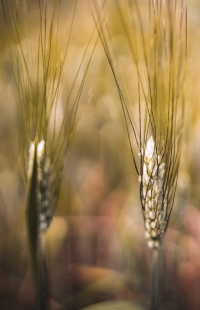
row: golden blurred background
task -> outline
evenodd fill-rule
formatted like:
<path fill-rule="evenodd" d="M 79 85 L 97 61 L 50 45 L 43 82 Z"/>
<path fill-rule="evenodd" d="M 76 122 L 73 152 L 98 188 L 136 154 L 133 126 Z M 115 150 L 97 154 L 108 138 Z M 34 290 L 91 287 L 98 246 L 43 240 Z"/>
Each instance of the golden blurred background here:
<path fill-rule="evenodd" d="M 66 157 L 66 163 L 58 206 L 54 219 L 47 233 L 47 257 L 49 277 L 49 309 L 63 309 L 76 310 L 91 306 L 89 309 L 100 309 L 96 304 L 103 302 L 102 309 L 148 309 L 151 293 L 151 250 L 147 247 L 144 235 L 143 221 L 139 196 L 139 184 L 133 163 L 120 101 L 115 83 L 105 54 L 99 39 L 90 65 L 81 97 L 81 106 L 92 95 L 81 118 L 72 144 Z M 199 83 L 200 61 L 200 2 L 196 0 L 188 0 L 188 57 L 186 87 L 186 105 L 184 138 L 176 197 L 168 228 L 159 256 L 159 310 L 169 309 L 196 310 L 200 309 L 200 130 L 200 90 Z M 21 181 L 19 167 L 19 143 L 17 115 L 17 93 L 12 71 L 12 65 L 6 36 L 4 16 L 1 9 L 0 20 L 0 161 L 0 309 L 34 309 L 34 291 L 30 269 L 30 261 L 26 231 L 25 216 L 26 193 Z M 78 65 L 94 27 L 94 22 L 88 0 L 78 1 L 72 38 L 61 87 L 63 97 L 67 94 L 70 82 L 76 74 Z M 133 68 L 125 41 L 121 31 L 114 1 L 110 1 L 105 8 L 113 39 L 118 49 L 118 56 L 123 67 L 124 79 L 131 90 L 133 110 L 137 103 L 135 85 L 131 88 Z M 37 1 L 27 0 L 30 24 L 34 34 L 38 26 L 38 16 Z M 63 1 L 61 21 L 66 27 L 73 10 L 74 0 Z M 124 1 L 124 14 L 128 14 L 126 2 Z M 144 10 L 148 10 L 148 1 L 144 1 Z M 62 30 L 63 43 L 66 39 L 66 33 Z M 92 39 L 91 49 L 94 43 Z"/>

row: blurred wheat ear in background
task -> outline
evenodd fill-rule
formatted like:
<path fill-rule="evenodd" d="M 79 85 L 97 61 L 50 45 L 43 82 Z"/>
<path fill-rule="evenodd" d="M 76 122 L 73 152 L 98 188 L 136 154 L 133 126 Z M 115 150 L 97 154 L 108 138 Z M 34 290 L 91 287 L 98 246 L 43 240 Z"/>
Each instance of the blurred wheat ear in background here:
<path fill-rule="evenodd" d="M 62 1 L 57 0 L 49 1 L 40 0 L 33 4 L 25 0 L 20 2 L 16 1 L 5 1 L 1 1 L 5 19 L 9 50 L 12 61 L 13 72 L 17 88 L 18 98 L 18 105 L 20 157 L 20 166 L 22 178 L 27 191 L 27 227 L 32 264 L 32 268 L 36 291 L 36 309 L 46 309 L 48 305 L 48 283 L 45 247 L 45 233 L 51 223 L 57 205 L 66 155 L 83 109 L 79 109 L 80 98 L 89 66 L 97 41 L 95 43 L 95 29 L 92 31 L 78 64 L 73 65 L 78 69 L 67 85 L 64 78 L 67 69 L 65 65 L 72 39 L 78 1 L 75 1 L 67 7 L 71 12 L 71 18 L 65 26 L 63 19 L 63 12 Z"/>
<path fill-rule="evenodd" d="M 134 164 L 140 183 L 140 197 L 145 227 L 145 236 L 149 247 L 153 249 L 153 276 L 151 310 L 158 309 L 158 249 L 166 232 L 175 197 L 180 159 L 184 121 L 186 62 L 187 50 L 187 14 L 186 1 L 149 1 L 149 11 L 147 12 L 141 1 L 133 0 L 128 1 L 127 12 L 124 8 L 124 1 L 114 1 L 116 6 L 121 26 L 117 30 L 126 37 L 125 47 L 119 46 L 112 35 L 108 22 L 104 18 L 98 31 L 115 79 L 121 102 L 122 112 L 124 116 Z M 121 64 L 119 54 L 128 53 L 133 65 L 133 85 L 126 84 L 126 69 Z M 138 113 L 138 118 L 134 116 Z M 139 151 L 139 159 L 137 153 Z"/>

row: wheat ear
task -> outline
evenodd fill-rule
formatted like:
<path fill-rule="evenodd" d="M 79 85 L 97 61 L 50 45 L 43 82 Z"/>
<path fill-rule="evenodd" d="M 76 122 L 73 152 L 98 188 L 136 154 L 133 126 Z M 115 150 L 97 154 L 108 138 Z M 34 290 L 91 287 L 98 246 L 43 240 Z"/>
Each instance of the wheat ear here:
<path fill-rule="evenodd" d="M 81 95 L 91 60 L 98 40 L 94 26 L 92 30 L 83 52 L 82 56 L 75 71 L 75 75 L 68 84 L 62 87 L 66 68 L 66 59 L 69 53 L 77 10 L 78 0 L 73 2 L 69 25 L 63 39 L 62 32 L 65 28 L 65 23 L 61 15 L 61 0 L 50 1 L 40 0 L 34 3 L 36 22 L 31 19 L 32 15 L 28 8 L 28 1 L 22 0 L 20 6 L 18 1 L 7 1 L 1 0 L 6 24 L 6 30 L 8 34 L 8 43 L 14 77 L 16 84 L 18 97 L 19 135 L 21 172 L 27 194 L 26 213 L 26 220 L 34 283 L 36 288 L 36 306 L 38 310 L 48 308 L 48 284 L 45 241 L 45 233 L 50 225 L 57 205 L 66 155 L 83 111 L 79 109 Z M 56 118 L 60 108 L 61 112 L 59 122 Z M 67 96 L 64 89 L 68 91 Z"/>
<path fill-rule="evenodd" d="M 134 166 L 140 182 L 140 196 L 146 236 L 148 246 L 152 249 L 153 259 L 153 277 L 151 309 L 158 310 L 158 249 L 167 230 L 168 225 L 174 201 L 177 183 L 182 142 L 185 105 L 185 85 L 187 50 L 187 11 L 186 0 L 162 1 L 148 0 L 149 8 L 137 0 L 127 0 L 130 15 L 124 15 L 124 1 L 114 0 L 120 21 L 121 30 L 126 40 L 128 52 L 132 55 L 129 60 L 133 63 L 136 72 L 132 82 L 136 82 L 135 88 L 131 86 L 129 93 L 122 73 L 127 69 L 120 66 L 120 62 L 108 22 L 104 18 L 99 29 L 99 35 L 115 80 L 120 99 Z M 128 95 L 133 90 L 137 89 L 138 93 L 135 105 L 129 98 L 135 98 L 135 94 Z M 138 108 L 138 127 L 136 124 L 132 110 L 136 111 L 134 107 Z M 139 162 L 134 150 L 139 150 Z"/>

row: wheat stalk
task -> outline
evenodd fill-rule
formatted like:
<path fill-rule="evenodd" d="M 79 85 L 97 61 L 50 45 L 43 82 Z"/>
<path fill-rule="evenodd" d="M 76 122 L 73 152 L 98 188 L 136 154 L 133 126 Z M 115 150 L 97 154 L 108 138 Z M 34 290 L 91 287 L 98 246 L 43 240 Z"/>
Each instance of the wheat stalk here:
<path fill-rule="evenodd" d="M 31 17 L 26 0 L 22 1 L 19 6 L 18 1 L 7 1 L 1 0 L 7 28 L 9 47 L 13 71 L 18 93 L 19 135 L 22 169 L 22 177 L 27 190 L 27 196 L 26 213 L 29 244 L 32 261 L 33 276 L 35 281 L 36 289 L 37 309 L 44 309 L 48 308 L 48 285 L 45 246 L 45 233 L 50 225 L 57 207 L 65 158 L 81 115 L 79 108 L 80 98 L 88 70 L 98 39 L 94 39 L 95 35 L 95 28 L 93 29 L 70 85 L 67 85 L 68 91 L 67 97 L 63 100 L 61 94 L 65 64 L 72 38 L 78 2 L 74 0 L 74 8 L 71 15 L 71 21 L 69 27 L 66 31 L 64 47 L 61 32 L 65 26 L 61 20 L 61 0 L 50 1 L 40 0 L 35 4 L 37 22 L 31 23 Z M 57 114 L 61 111 L 59 120 Z"/>
<path fill-rule="evenodd" d="M 182 133 L 184 118 L 186 65 L 187 51 L 187 9 L 185 0 L 161 1 L 151 0 L 145 2 L 150 7 L 147 12 L 145 4 L 135 0 L 128 0 L 129 16 L 124 14 L 124 3 L 117 0 L 114 2 L 117 9 L 123 33 L 131 56 L 130 60 L 134 65 L 136 73 L 133 80 L 135 84 L 133 89 L 137 89 L 138 120 L 136 121 L 131 112 L 132 102 L 129 98 L 135 97 L 130 95 L 132 87 L 127 92 L 128 86 L 123 78 L 124 68 L 120 66 L 120 61 L 117 56 L 118 52 L 113 42 L 111 28 L 106 20 L 102 20 L 99 30 L 99 34 L 117 86 L 130 144 L 134 166 L 140 182 L 140 196 L 146 236 L 148 246 L 153 249 L 153 281 L 151 309 L 158 309 L 158 261 L 158 249 L 166 232 L 175 197 L 180 159 L 182 140 Z M 138 161 L 137 152 L 139 152 L 139 164 Z"/>

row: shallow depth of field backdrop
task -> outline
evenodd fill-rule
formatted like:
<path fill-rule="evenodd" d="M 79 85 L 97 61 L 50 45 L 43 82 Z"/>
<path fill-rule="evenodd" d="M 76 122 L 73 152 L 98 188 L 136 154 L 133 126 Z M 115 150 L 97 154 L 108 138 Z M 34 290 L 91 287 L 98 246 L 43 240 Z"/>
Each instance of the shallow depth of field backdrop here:
<path fill-rule="evenodd" d="M 88 95 L 91 99 L 80 120 L 75 137 L 66 158 L 66 165 L 58 205 L 54 219 L 47 233 L 47 255 L 50 289 L 49 293 L 50 309 L 60 309 L 78 310 L 104 301 L 117 300 L 119 306 L 122 301 L 133 301 L 138 304 L 138 309 L 148 309 L 151 292 L 151 251 L 146 244 L 139 192 L 139 183 L 134 169 L 124 120 L 116 86 L 103 49 L 99 41 L 92 59 L 81 98 L 80 105 L 87 101 Z M 160 251 L 159 268 L 159 290 L 160 309 L 200 310 L 200 132 L 200 1 L 190 0 L 188 4 L 188 56 L 186 90 L 186 113 L 181 161 L 175 202 L 169 223 L 169 227 Z M 17 114 L 17 96 L 6 37 L 3 15 L 1 10 L 0 21 L 0 175 L 0 309 L 34 309 L 34 291 L 31 274 L 25 220 L 26 194 L 20 178 L 19 167 L 19 158 Z M 83 53 L 92 31 L 94 24 L 88 0 L 79 0 L 78 4 L 66 68 L 61 86 L 63 96 L 67 95 L 69 82 L 73 79 L 77 69 L 77 64 Z M 105 8 L 113 41 L 119 48 L 118 55 L 125 80 L 129 88 L 134 79 L 131 60 L 120 27 L 115 5 L 113 1 Z M 27 1 L 31 25 L 37 28 L 36 1 Z M 61 15 L 61 24 L 66 22 L 73 9 L 74 1 L 64 1 L 65 9 Z M 132 90 L 133 113 L 137 98 Z M 143 10 L 148 10 L 148 1 L 144 1 Z M 128 13 L 124 0 L 124 14 Z M 63 32 L 63 42 L 67 35 Z"/>

